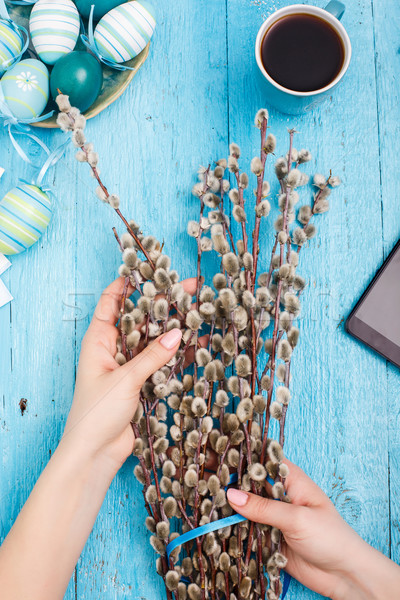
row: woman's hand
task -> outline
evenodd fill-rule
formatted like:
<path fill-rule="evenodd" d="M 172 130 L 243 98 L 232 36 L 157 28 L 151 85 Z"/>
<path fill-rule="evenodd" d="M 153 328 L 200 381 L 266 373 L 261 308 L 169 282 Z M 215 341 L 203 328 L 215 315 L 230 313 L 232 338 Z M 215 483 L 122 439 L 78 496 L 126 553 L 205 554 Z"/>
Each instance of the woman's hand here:
<path fill-rule="evenodd" d="M 121 277 L 108 287 L 102 295 L 87 333 L 83 341 L 74 399 L 63 437 L 0 549 L 0 580 L 1 600 L 61 600 L 77 561 L 99 511 L 105 495 L 119 467 L 132 452 L 134 440 L 131 421 L 138 405 L 140 389 L 147 378 L 171 359 L 178 349 L 182 332 L 176 328 L 162 335 L 122 367 L 114 359 L 118 334 L 116 326 L 124 282 Z M 183 283 L 185 290 L 194 295 L 196 288 L 196 279 L 191 279 Z M 21 577 L 21 564 L 24 564 L 24 577 Z"/>
<path fill-rule="evenodd" d="M 400 567 L 363 541 L 341 517 L 330 500 L 323 492 L 299 467 L 285 460 L 290 472 L 286 482 L 286 491 L 291 503 L 282 502 L 234 489 L 228 489 L 228 500 L 234 510 L 252 521 L 268 524 L 281 530 L 284 538 L 281 550 L 288 560 L 286 571 L 307 587 L 334 600 L 385 600 L 389 598 L 400 598 Z"/>
<path fill-rule="evenodd" d="M 134 436 L 130 422 L 138 406 L 140 389 L 147 378 L 167 363 L 175 355 L 181 340 L 181 330 L 174 329 L 160 336 L 125 365 L 119 366 L 115 360 L 118 331 L 115 325 L 120 315 L 119 309 L 124 283 L 123 278 L 118 278 L 103 293 L 97 306 L 91 323 L 83 340 L 73 403 L 66 425 L 64 435 L 65 440 L 84 440 L 89 452 L 102 455 L 112 462 L 116 471 L 131 453 L 133 448 Z M 183 281 L 184 290 L 193 295 L 196 290 L 196 278 Z"/>

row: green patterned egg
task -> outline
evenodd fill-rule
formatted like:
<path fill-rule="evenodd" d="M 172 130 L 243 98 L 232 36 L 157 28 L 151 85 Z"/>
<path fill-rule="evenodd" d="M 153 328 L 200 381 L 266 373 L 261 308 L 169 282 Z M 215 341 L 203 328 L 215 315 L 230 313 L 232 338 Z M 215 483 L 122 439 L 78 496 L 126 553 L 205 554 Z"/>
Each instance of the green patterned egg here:
<path fill-rule="evenodd" d="M 72 0 L 38 0 L 34 5 L 31 11 L 29 25 L 32 42 L 40 59 L 47 64 L 52 65 L 60 58 L 73 50 L 76 44 L 80 29 L 80 24 L 79 15 L 76 7 Z"/>
<path fill-rule="evenodd" d="M 19 62 L 5 72 L 0 81 L 5 101 L 15 116 L 20 119 L 33 119 L 41 115 L 48 101 L 49 95 L 49 76 L 47 68 L 43 63 L 35 59 L 27 59 Z"/>
<path fill-rule="evenodd" d="M 97 50 L 102 57 L 116 63 L 126 62 L 139 54 L 146 46 L 152 37 L 156 24 L 153 8 L 150 3 L 145 0 L 134 0 L 120 5 L 108 12 L 99 22 L 94 32 L 94 39 Z"/>
<path fill-rule="evenodd" d="M 21 32 L 12 26 L 11 22 L 4 20 L 0 20 L 0 77 L 10 65 L 9 61 L 11 60 L 21 52 L 23 44 L 23 38 Z"/>
<path fill-rule="evenodd" d="M 38 187 L 34 185 L 21 183 L 6 194 L 0 203 L 0 253 L 7 255 L 13 255 L 24 251 L 35 243 L 46 229 L 51 219 L 52 213 L 51 203 L 47 194 Z"/>

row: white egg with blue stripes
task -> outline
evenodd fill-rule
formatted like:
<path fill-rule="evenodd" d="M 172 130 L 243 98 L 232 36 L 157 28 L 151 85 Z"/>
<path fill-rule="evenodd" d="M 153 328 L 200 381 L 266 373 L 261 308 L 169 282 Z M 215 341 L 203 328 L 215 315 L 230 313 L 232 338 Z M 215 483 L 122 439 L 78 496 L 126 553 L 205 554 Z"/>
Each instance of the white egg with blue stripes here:
<path fill-rule="evenodd" d="M 47 64 L 52 65 L 56 63 L 58 59 L 74 50 L 80 30 L 80 20 L 78 11 L 74 3 L 70 0 L 38 0 L 34 5 L 31 12 L 29 24 L 32 42 L 40 59 Z"/>
<path fill-rule="evenodd" d="M 46 66 L 40 61 L 36 59 L 23 59 L 5 72 L 0 82 L 5 101 L 13 114 L 19 119 L 34 119 L 41 115 L 49 99 L 49 74 Z"/>
<path fill-rule="evenodd" d="M 99 22 L 94 33 L 94 40 L 98 53 L 104 58 L 116 63 L 123 63 L 137 56 L 146 46 L 152 37 L 156 24 L 153 7 L 146 1 L 133 0 L 116 7 L 107 13 Z"/>
<path fill-rule="evenodd" d="M 47 228 L 52 216 L 52 208 L 49 196 L 38 186 L 31 184 L 21 183 L 6 194 L 0 203 L 0 253 L 7 255 L 19 254 L 31 246 L 37 241 Z"/>
<path fill-rule="evenodd" d="M 0 77 L 10 65 L 12 60 L 21 52 L 23 45 L 23 38 L 21 32 L 8 21 L 6 20 L 0 20 Z"/>

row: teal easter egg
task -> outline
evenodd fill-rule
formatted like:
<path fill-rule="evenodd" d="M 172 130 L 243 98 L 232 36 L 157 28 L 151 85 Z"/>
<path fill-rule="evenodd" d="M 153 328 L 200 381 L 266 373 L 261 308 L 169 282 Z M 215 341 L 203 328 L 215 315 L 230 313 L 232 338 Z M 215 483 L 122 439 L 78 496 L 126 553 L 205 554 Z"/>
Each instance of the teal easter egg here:
<path fill-rule="evenodd" d="M 75 3 L 77 7 L 80 14 L 85 18 L 89 18 L 92 3 L 94 7 L 93 17 L 95 21 L 99 20 L 108 12 L 115 7 L 121 4 L 121 0 L 76 0 Z"/>
<path fill-rule="evenodd" d="M 154 15 L 154 10 L 148 2 L 135 0 L 123 4 L 113 9 L 102 18 L 96 27 L 94 34 L 94 38 L 97 49 L 101 56 L 113 62 L 119 63 L 128 61 L 136 56 L 143 50 L 150 40 L 153 34 L 156 23 Z"/>
<path fill-rule="evenodd" d="M 6 194 L 0 203 L 0 252 L 6 255 L 12 255 L 20 253 L 34 244 L 46 229 L 51 219 L 52 213 L 51 203 L 48 195 L 38 187 L 34 185 L 26 184 L 21 183 Z"/>
<path fill-rule="evenodd" d="M 29 22 L 29 26 L 33 45 L 40 59 L 47 64 L 52 65 L 63 56 L 73 51 L 76 44 L 80 29 L 80 24 L 79 13 L 74 3 L 70 0 L 38 0 L 34 5 L 32 9 Z"/>
<path fill-rule="evenodd" d="M 4 20 L 0 20 L 0 76 L 1 76 L 14 58 L 21 52 L 23 45 L 23 38 L 21 32 L 13 27 L 9 21 Z"/>
<path fill-rule="evenodd" d="M 1 85 L 5 101 L 15 116 L 21 119 L 30 119 L 35 118 L 41 115 L 48 101 L 49 95 L 49 75 L 46 66 L 38 60 L 34 59 L 27 59 L 21 61 L 16 64 L 5 73 L 1 79 Z"/>
<path fill-rule="evenodd" d="M 102 87 L 103 77 L 102 69 L 98 60 L 92 55 L 84 51 L 75 51 L 60 59 L 53 68 L 50 79 L 50 87 L 53 98 L 56 98 L 59 90 L 64 94 L 69 96 L 70 103 L 84 112 L 91 106 L 98 96 Z"/>

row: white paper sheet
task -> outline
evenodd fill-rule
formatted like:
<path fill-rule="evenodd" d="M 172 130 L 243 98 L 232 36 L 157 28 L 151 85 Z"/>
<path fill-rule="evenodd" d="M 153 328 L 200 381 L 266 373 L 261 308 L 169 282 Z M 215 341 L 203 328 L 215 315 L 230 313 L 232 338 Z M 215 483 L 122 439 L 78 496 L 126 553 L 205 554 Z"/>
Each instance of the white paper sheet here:
<path fill-rule="evenodd" d="M 12 300 L 13 300 L 13 297 L 6 286 L 5 286 L 4 282 L 0 279 L 0 307 L 4 306 L 5 305 Z"/>
<path fill-rule="evenodd" d="M 13 299 L 13 297 L 4 283 L 0 278 L 0 307 L 5 305 Z M 0 252 L 0 276 L 11 266 L 11 262 L 2 254 Z"/>
<path fill-rule="evenodd" d="M 11 266 L 11 262 L 2 254 L 0 252 L 0 275 L 1 275 Z"/>

